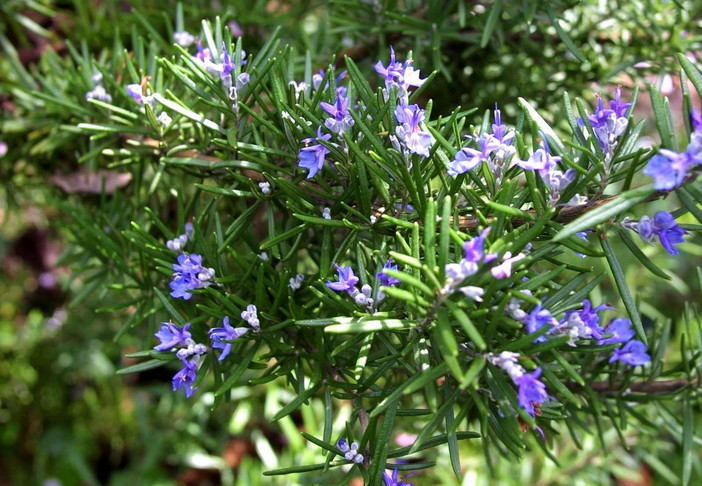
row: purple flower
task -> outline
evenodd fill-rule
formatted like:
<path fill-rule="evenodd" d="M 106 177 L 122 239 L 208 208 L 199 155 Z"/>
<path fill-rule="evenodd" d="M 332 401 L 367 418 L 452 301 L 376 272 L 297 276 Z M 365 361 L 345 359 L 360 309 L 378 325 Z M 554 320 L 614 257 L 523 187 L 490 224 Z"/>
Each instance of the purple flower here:
<path fill-rule="evenodd" d="M 529 334 L 535 333 L 544 326 L 549 326 L 553 327 L 556 322 L 549 310 L 542 308 L 542 304 L 538 304 L 531 312 L 524 317 L 524 323 Z M 547 338 L 543 335 L 541 335 L 536 338 L 534 342 L 545 342 Z M 552 329 L 547 332 L 552 332 Z"/>
<path fill-rule="evenodd" d="M 386 100 L 389 93 L 390 89 L 394 87 L 398 89 L 398 94 L 401 99 L 406 99 L 409 87 L 420 87 L 427 79 L 420 79 L 420 71 L 415 69 L 411 65 L 413 59 L 408 59 L 403 63 L 396 62 L 394 49 L 390 46 L 390 60 L 386 68 L 380 60 L 374 66 L 377 73 L 383 76 L 386 86 L 385 90 Z"/>
<path fill-rule="evenodd" d="M 511 275 L 512 269 L 512 265 L 517 262 L 522 260 L 527 257 L 524 253 L 520 253 L 513 257 L 511 256 L 511 252 L 506 252 L 501 263 L 495 267 L 491 268 L 491 273 L 494 279 L 502 279 L 507 278 Z"/>
<path fill-rule="evenodd" d="M 492 228 L 487 227 L 479 235 L 463 244 L 464 255 L 464 259 L 469 262 L 476 263 L 483 259 L 484 253 L 484 243 Z"/>
<path fill-rule="evenodd" d="M 174 32 L 173 36 L 176 43 L 182 47 L 187 47 L 191 45 L 195 42 L 195 37 L 187 31 Z"/>
<path fill-rule="evenodd" d="M 142 88 L 140 84 L 136 83 L 134 84 L 130 84 L 126 86 L 126 93 L 139 104 L 144 104 L 144 98 Z"/>
<path fill-rule="evenodd" d="M 391 476 L 386 472 L 383 473 L 383 478 L 386 486 L 412 486 L 412 484 L 403 481 L 399 479 L 398 474 L 398 468 L 394 468 Z"/>
<path fill-rule="evenodd" d="M 477 142 L 480 151 L 466 146 L 456 153 L 454 160 L 448 164 L 448 175 L 453 176 L 461 174 L 473 169 L 483 162 L 489 163 L 492 170 L 496 173 L 496 177 L 500 179 L 505 161 L 515 153 L 515 149 L 511 144 L 516 133 L 501 122 L 501 112 L 496 103 L 494 113 L 494 122 L 492 126 L 493 133 L 483 133 L 478 136 L 467 137 Z M 494 163 L 492 156 L 494 153 Z"/>
<path fill-rule="evenodd" d="M 644 242 L 652 244 L 655 236 L 657 236 L 661 244 L 669 254 L 674 255 L 680 253 L 673 245 L 684 242 L 683 236 L 688 233 L 676 223 L 674 218 L 670 213 L 663 211 L 659 211 L 654 216 L 652 222 L 648 216 L 641 217 L 638 223 L 637 227 L 639 235 Z"/>
<path fill-rule="evenodd" d="M 548 399 L 545 384 L 538 379 L 541 374 L 541 368 L 537 368 L 531 373 L 525 373 L 513 380 L 518 389 L 518 402 L 521 408 L 525 409 L 533 418 L 535 415 L 535 409 L 534 404 L 542 404 Z"/>
<path fill-rule="evenodd" d="M 313 177 L 323 168 L 326 156 L 330 152 L 324 145 L 317 143 L 318 144 L 308 145 L 316 140 L 322 140 L 327 141 L 331 138 L 330 134 L 321 135 L 321 127 L 318 131 L 317 138 L 307 138 L 302 141 L 307 145 L 301 149 L 299 153 L 299 159 L 298 166 L 308 170 L 307 180 Z"/>
<path fill-rule="evenodd" d="M 197 52 L 195 56 L 194 55 L 195 60 L 199 62 L 204 65 L 208 63 L 212 63 L 212 56 L 211 52 L 209 48 L 203 48 L 201 42 L 198 41 L 196 44 Z"/>
<path fill-rule="evenodd" d="M 614 350 L 613 354 L 609 360 L 610 364 L 616 361 L 621 361 L 631 366 L 639 366 L 650 362 L 651 358 L 646 352 L 647 350 L 646 345 L 642 342 L 637 340 L 633 340 L 628 342 L 621 348 Z"/>
<path fill-rule="evenodd" d="M 385 271 L 387 269 L 389 270 L 398 271 L 398 265 L 392 265 L 392 260 L 388 259 L 384 265 L 382 270 L 376 274 L 376 277 L 379 281 L 381 285 L 386 286 L 392 286 L 397 285 L 401 283 L 401 281 L 397 279 L 386 274 Z"/>
<path fill-rule="evenodd" d="M 599 345 L 604 345 L 620 343 L 624 343 L 632 339 L 635 335 L 635 333 L 631 326 L 631 320 L 624 318 L 617 318 L 612 321 L 607 328 L 603 331 L 605 334 L 610 336 L 604 339 L 597 340 Z"/>
<path fill-rule="evenodd" d="M 180 389 L 184 389 L 186 397 L 190 397 L 195 389 L 193 385 L 197 377 L 197 360 L 181 360 L 184 366 L 180 371 L 175 374 L 172 380 L 172 388 L 174 392 Z"/>
<path fill-rule="evenodd" d="M 181 251 L 182 249 L 192 237 L 194 230 L 192 223 L 189 222 L 185 224 L 185 233 L 182 234 L 173 239 L 166 242 L 166 247 L 173 251 Z"/>
<path fill-rule="evenodd" d="M 88 91 L 85 95 L 85 99 L 88 100 L 94 99 L 106 102 L 112 102 L 112 97 L 107 93 L 105 89 L 101 84 L 97 84 L 92 90 Z"/>
<path fill-rule="evenodd" d="M 355 123 L 349 112 L 349 100 L 346 94 L 346 87 L 338 87 L 336 90 L 336 101 L 334 105 L 324 102 L 320 102 L 320 107 L 332 117 L 325 120 L 325 126 L 331 131 L 338 134 L 348 130 Z"/>
<path fill-rule="evenodd" d="M 499 109 L 497 104 L 495 104 L 494 117 L 494 122 L 492 125 L 493 135 L 496 140 L 502 145 L 509 145 L 512 141 L 515 136 L 515 132 L 511 130 L 508 131 L 508 127 L 502 123 L 501 118 L 501 112 Z"/>
<path fill-rule="evenodd" d="M 257 333 L 260 328 L 260 322 L 257 315 L 257 307 L 252 304 L 246 306 L 246 310 L 242 311 L 241 318 L 249 324 Z M 300 275 L 297 276 L 300 277 Z"/>
<path fill-rule="evenodd" d="M 544 144 L 542 144 L 539 149 L 535 150 L 528 160 L 517 160 L 515 164 L 526 170 L 535 170 L 539 172 L 542 178 L 546 178 L 552 170 L 553 168 L 557 167 L 557 163 L 561 160 L 561 156 L 554 156 L 549 152 L 548 147 Z"/>
<path fill-rule="evenodd" d="M 660 149 L 658 154 L 651 158 L 643 172 L 647 176 L 654 178 L 653 188 L 657 190 L 671 190 L 681 185 L 686 177 L 689 168 L 696 164 L 689 158 L 687 153 L 679 153 L 666 149 Z"/>
<path fill-rule="evenodd" d="M 699 110 L 692 108 L 690 114 L 690 121 L 692 128 L 694 132 L 702 132 L 702 114 Z"/>
<path fill-rule="evenodd" d="M 658 154 L 651 158 L 643 173 L 654 178 L 653 188 L 657 190 L 671 190 L 681 185 L 684 181 L 690 168 L 702 163 L 702 131 L 696 130 L 692 133 L 690 142 L 685 152 L 680 153 L 667 149 L 660 149 Z"/>
<path fill-rule="evenodd" d="M 396 129 L 396 133 L 398 137 L 404 144 L 410 152 L 418 154 L 428 158 L 429 150 L 434 142 L 433 136 L 428 132 L 422 130 L 420 126 L 424 118 L 424 110 L 420 109 L 418 105 L 401 105 L 396 106 L 395 113 L 396 118 L 400 124 Z"/>
<path fill-rule="evenodd" d="M 202 266 L 202 257 L 197 254 L 183 254 L 178 255 L 177 259 L 178 263 L 173 265 L 174 274 L 173 279 L 169 284 L 172 291 L 170 295 L 175 298 L 182 298 L 188 301 L 192 296 L 190 291 L 208 286 L 215 275 L 214 269 Z"/>
<path fill-rule="evenodd" d="M 349 445 L 346 439 L 343 438 L 338 440 L 336 444 L 337 448 L 341 451 L 347 461 L 353 462 L 359 464 L 363 462 L 364 456 L 358 452 L 359 443 L 353 442 Z"/>
<path fill-rule="evenodd" d="M 235 340 L 247 333 L 250 329 L 243 327 L 239 327 L 235 328 L 230 325 L 229 317 L 227 316 L 222 319 L 223 327 L 218 327 L 210 329 L 208 333 L 212 341 L 212 348 L 217 348 L 222 350 L 218 360 L 221 361 L 225 359 L 231 351 L 232 345 L 231 341 Z"/>
<path fill-rule="evenodd" d="M 471 170 L 483 162 L 488 162 L 492 153 L 499 147 L 499 141 L 493 136 L 487 133 L 483 133 L 476 140 L 480 150 L 477 150 L 466 146 L 457 152 L 453 161 L 448 164 L 448 175 L 453 176 L 459 175 Z"/>
<path fill-rule="evenodd" d="M 598 97 L 596 111 L 592 114 L 588 115 L 588 119 L 592 127 L 599 144 L 603 151 L 610 157 L 617 143 L 617 139 L 625 130 L 628 124 L 628 120 L 625 115 L 631 103 L 621 101 L 621 89 L 616 87 L 615 94 L 615 99 L 609 102 L 609 108 L 604 108 L 603 99 Z M 581 118 L 578 123 L 584 124 Z"/>
<path fill-rule="evenodd" d="M 561 160 L 561 156 L 554 156 L 550 154 L 549 147 L 544 138 L 541 143 L 540 148 L 536 150 L 528 160 L 525 161 L 519 160 L 515 163 L 526 170 L 534 170 L 538 171 L 544 183 L 550 189 L 550 203 L 553 207 L 560 198 L 560 192 L 575 179 L 575 170 L 569 169 L 564 172 L 558 169 L 558 164 Z"/>
<path fill-rule="evenodd" d="M 559 324 L 559 332 L 563 333 L 567 331 L 574 339 L 579 338 L 589 338 L 600 339 L 604 331 L 599 324 L 599 317 L 598 312 L 608 309 L 614 309 L 611 307 L 603 304 L 593 308 L 589 299 L 583 299 L 583 308 L 580 310 L 570 311 L 566 313 L 563 319 Z"/>
<path fill-rule="evenodd" d="M 336 291 L 345 291 L 351 294 L 359 281 L 358 277 L 356 277 L 351 267 L 341 267 L 335 264 L 335 267 L 338 273 L 338 281 L 334 282 L 330 281 L 326 282 L 327 287 Z"/>
<path fill-rule="evenodd" d="M 153 348 L 156 350 L 161 351 L 165 351 L 177 346 L 186 345 L 186 341 L 191 338 L 191 333 L 187 330 L 191 327 L 191 323 L 186 323 L 182 328 L 175 324 L 170 322 L 161 322 L 162 326 L 155 336 L 161 343 Z"/>

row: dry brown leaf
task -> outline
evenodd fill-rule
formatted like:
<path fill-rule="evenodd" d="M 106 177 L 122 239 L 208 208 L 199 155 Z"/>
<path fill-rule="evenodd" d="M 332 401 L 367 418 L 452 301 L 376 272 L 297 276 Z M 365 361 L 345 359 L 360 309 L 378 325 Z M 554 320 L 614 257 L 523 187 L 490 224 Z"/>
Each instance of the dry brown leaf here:
<path fill-rule="evenodd" d="M 131 181 L 132 177 L 131 173 L 125 173 L 109 170 L 100 170 L 96 172 L 92 171 L 83 170 L 68 174 L 56 174 L 50 178 L 50 182 L 68 193 L 77 193 L 100 194 L 103 192 L 107 194 L 112 194 L 118 189 L 125 186 Z"/>

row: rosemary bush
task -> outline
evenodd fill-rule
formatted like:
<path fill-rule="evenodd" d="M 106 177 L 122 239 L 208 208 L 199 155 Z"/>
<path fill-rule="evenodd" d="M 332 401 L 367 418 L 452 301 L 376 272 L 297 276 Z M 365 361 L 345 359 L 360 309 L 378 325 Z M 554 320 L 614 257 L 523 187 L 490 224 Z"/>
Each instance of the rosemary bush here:
<path fill-rule="evenodd" d="M 606 449 L 671 440 L 682 458 L 676 472 L 649 457 L 639 458 L 666 480 L 686 483 L 701 473 L 694 429 L 699 380 L 700 320 L 692 304 L 677 314 L 655 295 L 672 283 L 686 292 L 702 284 L 699 270 L 680 263 L 679 251 L 700 254 L 691 240 L 702 222 L 702 192 L 695 180 L 702 162 L 702 118 L 693 107 L 702 88 L 699 63 L 684 51 L 699 42 L 693 38 L 666 44 L 658 67 L 681 71 L 683 105 L 675 112 L 655 85 L 649 84 L 652 127 L 634 114 L 639 88 L 603 89 L 598 97 L 575 98 L 554 81 L 518 94 L 506 63 L 497 68 L 501 84 L 487 89 L 488 77 L 476 83 L 466 97 L 457 92 L 470 59 L 492 43 L 487 66 L 505 56 L 538 61 L 539 36 L 528 37 L 522 50 L 515 46 L 528 29 L 557 43 L 553 48 L 569 60 L 565 85 L 587 95 L 587 81 L 629 69 L 639 58 L 602 61 L 602 67 L 578 68 L 601 54 L 598 42 L 578 45 L 598 16 L 572 2 L 497 2 L 490 3 L 335 2 L 306 18 L 299 37 L 269 27 L 264 36 L 246 35 L 246 25 L 228 24 L 226 14 L 187 29 L 181 4 L 173 19 L 138 13 L 129 38 L 117 34 L 107 49 L 67 44 L 68 56 L 47 52 L 31 71 L 22 66 L 6 36 L 2 37 L 17 119 L 3 119 L 3 139 L 24 149 L 9 152 L 7 200 L 29 196 L 22 164 L 53 175 L 54 193 L 47 198 L 65 214 L 61 222 L 72 243 L 63 258 L 83 284 L 76 300 L 96 292 L 112 300 L 96 311 L 123 319 L 117 338 L 141 335 L 144 350 L 127 355 L 140 361 L 119 371 L 123 374 L 168 369 L 161 389 L 216 412 L 246 399 L 260 404 L 265 420 L 279 423 L 303 452 L 285 462 L 264 459 L 264 476 L 301 475 L 287 481 L 340 484 L 357 475 L 367 484 L 422 484 L 415 472 L 450 463 L 451 482 L 463 477 L 480 449 L 495 479 L 509 475 L 494 464 L 535 454 L 538 448 L 557 465 L 564 436 L 594 457 Z M 690 18 L 680 8 L 653 3 L 648 20 L 672 9 L 684 25 Z M 366 34 L 363 18 L 372 24 L 372 39 L 345 49 Z M 610 470 L 588 472 L 591 481 L 607 482 Z M 280 17 L 308 10 L 302 2 Z M 675 132 L 673 120 L 684 120 L 685 130 Z M 49 153 L 57 162 L 31 160 Z M 654 129 L 661 143 L 644 139 Z M 538 69 L 559 69 L 553 61 Z"/>

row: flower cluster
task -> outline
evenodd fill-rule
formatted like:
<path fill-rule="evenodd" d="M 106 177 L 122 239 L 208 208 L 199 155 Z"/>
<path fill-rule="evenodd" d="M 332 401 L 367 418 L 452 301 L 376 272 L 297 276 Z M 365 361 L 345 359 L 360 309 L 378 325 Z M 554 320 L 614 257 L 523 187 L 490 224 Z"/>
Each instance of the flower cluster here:
<path fill-rule="evenodd" d="M 492 364 L 499 367 L 506 372 L 518 389 L 518 405 L 533 417 L 537 414 L 535 406 L 543 404 L 549 399 L 545 385 L 539 378 L 542 372 L 541 368 L 536 368 L 532 373 L 527 373 L 522 366 L 518 364 L 519 354 L 507 351 L 504 351 L 498 354 L 488 353 L 485 358 Z"/>
<path fill-rule="evenodd" d="M 304 275 L 302 274 L 298 274 L 294 277 L 289 278 L 289 287 L 293 292 L 298 290 L 301 288 L 303 280 L 304 280 Z"/>
<path fill-rule="evenodd" d="M 651 360 L 647 354 L 645 344 L 637 340 L 633 340 L 635 333 L 631 327 L 631 320 L 623 318 L 613 319 L 607 327 L 601 327 L 598 312 L 613 308 L 605 305 L 601 305 L 593 308 L 590 300 L 586 299 L 582 303 L 582 309 L 567 312 L 560 321 L 553 317 L 550 311 L 544 308 L 539 304 L 529 313 L 523 313 L 521 320 L 530 334 L 540 331 L 544 326 L 548 326 L 546 333 L 538 336 L 534 341 L 543 343 L 547 340 L 546 335 L 561 336 L 569 336 L 568 344 L 576 347 L 576 341 L 582 339 L 595 340 L 598 345 L 625 344 L 620 348 L 615 350 L 609 362 L 619 360 L 632 366 L 642 365 Z"/>
<path fill-rule="evenodd" d="M 359 444 L 357 442 L 353 442 L 349 445 L 347 440 L 344 438 L 342 438 L 337 441 L 336 446 L 339 450 L 343 454 L 345 459 L 350 462 L 357 464 L 361 464 L 364 460 L 364 456 L 360 453 L 358 451 Z"/>
<path fill-rule="evenodd" d="M 332 132 L 340 135 L 340 134 L 349 130 L 354 123 L 354 121 L 349 113 L 349 99 L 346 95 L 346 87 L 336 87 L 336 100 L 333 105 L 322 101 L 319 106 L 331 117 L 325 119 L 325 127 Z"/>
<path fill-rule="evenodd" d="M 488 264 L 498 259 L 498 253 L 491 253 L 485 254 L 484 247 L 486 239 L 492 229 L 488 226 L 479 235 L 463 244 L 464 256 L 458 263 L 449 263 L 445 267 L 446 282 L 441 292 L 445 295 L 449 295 L 458 290 L 468 297 L 480 302 L 484 293 L 484 289 L 474 286 L 465 286 L 461 285 L 467 278 L 477 273 L 479 269 L 479 263 Z M 510 277 L 512 273 L 512 266 L 527 257 L 523 252 L 514 256 L 508 251 L 503 256 L 501 262 L 490 269 L 491 276 L 497 280 Z"/>
<path fill-rule="evenodd" d="M 561 191 L 571 183 L 575 178 L 575 170 L 569 169 L 564 172 L 557 167 L 562 157 L 551 155 L 544 137 L 540 146 L 527 160 L 518 160 L 516 164 L 526 170 L 531 170 L 538 171 L 545 185 L 549 188 L 550 194 L 549 200 L 552 207 L 559 201 Z"/>
<path fill-rule="evenodd" d="M 166 247 L 173 251 L 181 251 L 184 247 L 192 238 L 193 233 L 194 229 L 192 223 L 189 222 L 185 224 L 185 232 L 173 239 L 166 242 Z"/>
<path fill-rule="evenodd" d="M 376 72 L 384 78 L 385 88 L 383 92 L 386 100 L 388 99 L 392 88 L 397 89 L 397 95 L 401 102 L 407 103 L 410 87 L 420 87 L 427 79 L 420 79 L 420 71 L 411 66 L 413 59 L 409 58 L 403 63 L 396 61 L 394 49 L 390 46 L 390 59 L 386 68 L 380 60 L 374 66 Z"/>
<path fill-rule="evenodd" d="M 599 145 L 605 154 L 606 161 L 610 159 L 616 147 L 618 139 L 624 132 L 628 124 L 628 120 L 626 114 L 632 103 L 621 101 L 621 89 L 618 87 L 615 91 L 615 99 L 609 102 L 609 108 L 605 108 L 602 98 L 598 97 L 596 109 L 594 113 L 588 115 L 588 120 L 593 129 Z M 584 121 L 579 118 L 579 124 L 584 126 Z"/>
<path fill-rule="evenodd" d="M 481 288 L 473 286 L 461 286 L 461 283 L 468 277 L 477 273 L 479 268 L 478 263 L 481 262 L 487 263 L 495 259 L 498 255 L 494 254 L 484 255 L 484 247 L 485 241 L 492 228 L 487 227 L 481 233 L 481 234 L 463 244 L 464 256 L 458 263 L 450 263 L 445 266 L 446 283 L 442 291 L 443 294 L 448 295 L 458 290 L 477 301 L 481 301 L 484 290 Z"/>
<path fill-rule="evenodd" d="M 363 285 L 359 291 L 357 285 L 360 279 L 354 273 L 352 267 L 341 267 L 336 264 L 334 264 L 338 274 L 338 281 L 327 281 L 326 284 L 328 288 L 339 292 L 346 291 L 357 304 L 372 309 L 375 300 L 371 297 L 372 293 L 372 287 L 367 284 Z"/>
<path fill-rule="evenodd" d="M 174 375 L 172 382 L 173 391 L 184 389 L 186 397 L 190 397 L 196 388 L 192 386 L 197 378 L 198 368 L 201 358 L 208 350 L 207 345 L 195 343 L 190 332 L 191 323 L 187 323 L 182 327 L 170 322 L 163 322 L 155 337 L 161 342 L 153 348 L 158 351 L 165 351 L 176 350 L 176 355 L 184 367 Z M 222 361 L 230 354 L 233 341 L 245 335 L 250 329 L 246 327 L 234 327 L 230 325 L 230 320 L 227 315 L 223 320 L 223 326 L 210 329 L 208 333 L 212 348 L 222 350 L 218 360 Z M 249 305 L 246 310 L 242 312 L 241 316 L 249 325 L 254 332 L 258 332 L 260 328 L 260 323 L 257 317 L 257 310 L 255 305 Z"/>
<path fill-rule="evenodd" d="M 675 222 L 675 218 L 669 213 L 665 211 L 659 211 L 654 215 L 652 219 L 647 216 L 642 216 L 637 223 L 626 218 L 621 223 L 625 228 L 637 231 L 641 239 L 648 244 L 653 244 L 656 236 L 663 247 L 669 254 L 674 255 L 678 254 L 679 252 L 674 245 L 684 242 L 683 236 L 688 233 Z"/>
<path fill-rule="evenodd" d="M 405 104 L 399 104 L 395 110 L 395 116 L 399 124 L 396 128 L 396 135 L 409 152 L 417 154 L 425 157 L 429 157 L 429 151 L 434 142 L 433 136 L 428 132 L 422 129 L 420 125 L 424 119 L 424 111 L 416 104 L 409 105 Z"/>
<path fill-rule="evenodd" d="M 500 111 L 496 104 L 494 112 L 494 122 L 492 126 L 492 133 L 485 132 L 477 136 L 468 136 L 467 138 L 475 142 L 480 150 L 469 147 L 464 147 L 456 153 L 453 161 L 448 163 L 448 175 L 457 176 L 473 169 L 483 162 L 488 163 L 497 180 L 501 179 L 503 171 L 517 150 L 512 144 L 516 132 L 502 123 Z"/>
<path fill-rule="evenodd" d="M 700 113 L 693 110 L 691 117 L 693 121 L 693 130 L 689 144 L 685 151 L 680 153 L 667 149 L 660 149 L 657 155 L 651 158 L 643 172 L 646 175 L 654 178 L 653 187 L 657 190 L 663 190 L 668 191 L 674 189 L 683 183 L 690 169 L 702 163 L 702 123 L 696 122 L 700 117 Z"/>
<path fill-rule="evenodd" d="M 398 102 L 394 114 L 397 121 L 396 134 L 398 140 L 409 152 L 428 157 L 430 149 L 434 142 L 433 136 L 421 127 L 425 112 L 416 104 L 409 105 L 409 87 L 420 87 L 426 79 L 420 79 L 420 71 L 415 69 L 411 65 L 413 61 L 410 57 L 404 63 L 396 62 L 394 49 L 390 47 L 390 60 L 386 68 L 379 60 L 375 66 L 375 71 L 384 78 L 385 86 L 383 92 L 386 100 L 388 100 L 391 92 L 395 90 Z"/>
<path fill-rule="evenodd" d="M 175 374 L 172 380 L 172 384 L 173 392 L 183 388 L 186 397 L 190 397 L 195 389 L 193 385 L 197 377 L 198 366 L 202 355 L 207 352 L 207 347 L 202 344 L 197 344 L 192 338 L 192 334 L 188 331 L 192 324 L 186 323 L 182 328 L 170 322 L 164 322 L 155 336 L 161 343 L 153 348 L 158 351 L 165 351 L 177 349 L 176 355 L 184 367 Z"/>
<path fill-rule="evenodd" d="M 183 253 L 177 256 L 177 263 L 173 265 L 174 274 L 173 279 L 169 284 L 171 291 L 170 295 L 175 298 L 181 298 L 188 301 L 192 296 L 190 291 L 202 288 L 208 286 L 215 277 L 215 273 L 214 269 L 202 266 L 202 257 L 197 254 L 187 254 Z"/>
<path fill-rule="evenodd" d="M 346 291 L 358 305 L 365 306 L 368 310 L 372 310 L 374 305 L 383 300 L 386 295 L 379 289 L 374 300 L 372 297 L 373 291 L 371 286 L 367 284 L 363 285 L 359 291 L 357 286 L 359 279 L 354 273 L 352 267 L 341 267 L 336 264 L 334 264 L 338 274 L 338 282 L 330 281 L 326 282 L 327 287 L 335 291 L 341 292 Z M 386 274 L 384 270 L 389 270 L 398 271 L 397 265 L 393 265 L 391 260 L 387 260 L 380 272 L 375 275 L 380 285 L 388 287 L 399 284 L 400 280 Z"/>
<path fill-rule="evenodd" d="M 223 326 L 212 328 L 208 331 L 209 336 L 212 341 L 212 348 L 223 350 L 218 358 L 219 362 L 223 360 L 228 356 L 231 351 L 233 341 L 245 335 L 250 329 L 246 327 L 235 327 L 231 326 L 229 316 L 223 317 Z M 241 313 L 241 318 L 246 321 L 254 332 L 260 331 L 260 322 L 257 316 L 257 309 L 255 305 L 248 305 L 246 310 Z"/>
<path fill-rule="evenodd" d="M 102 74 L 98 72 L 91 77 L 91 81 L 95 84 L 94 88 L 85 94 L 85 99 L 88 100 L 94 99 L 106 102 L 112 102 L 112 98 L 102 85 Z"/>

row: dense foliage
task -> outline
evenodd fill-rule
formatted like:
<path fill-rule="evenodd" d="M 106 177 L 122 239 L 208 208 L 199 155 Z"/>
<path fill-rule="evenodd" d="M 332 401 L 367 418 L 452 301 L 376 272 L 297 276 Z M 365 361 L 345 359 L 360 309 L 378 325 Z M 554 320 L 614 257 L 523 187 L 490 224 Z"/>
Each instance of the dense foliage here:
<path fill-rule="evenodd" d="M 162 464 L 218 471 L 215 482 L 251 484 L 341 484 L 360 476 L 365 484 L 454 483 L 484 470 L 484 481 L 559 483 L 566 474 L 602 484 L 627 474 L 684 484 L 701 475 L 695 428 L 699 385 L 700 321 L 690 296 L 702 287 L 694 235 L 702 221 L 702 193 L 696 180 L 702 160 L 701 72 L 693 51 L 698 48 L 694 6 L 662 3 L 496 2 L 259 2 L 214 13 L 197 6 L 151 4 L 117 15 L 114 27 L 104 20 L 114 5 L 11 3 L 4 6 L 2 97 L 7 109 L 2 121 L 4 199 L 17 214 L 31 202 L 67 242 L 60 261 L 31 267 L 38 293 L 58 292 L 42 311 L 16 310 L 16 321 L 26 317 L 22 333 L 3 315 L 3 377 L 23 394 L 1 394 L 4 451 L 25 439 L 16 457 L 34 465 L 34 475 L 13 468 L 14 479 L 121 483 L 137 477 L 158 481 L 169 476 Z M 679 103 L 672 105 L 653 81 L 650 72 L 672 73 L 679 82 Z M 597 459 L 607 451 L 618 460 L 589 469 L 575 450 Z M 22 50 L 37 46 L 37 37 L 53 46 L 34 59 L 22 59 Z M 49 387 L 47 379 L 73 373 L 72 389 Z M 61 12 L 72 20 L 47 26 L 35 19 Z M 33 262 L 8 240 L 6 257 Z M 112 393 L 115 367 L 129 386 Z M 102 429 L 72 426 L 86 415 Z M 58 311 L 65 292 L 72 296 L 68 312 Z M 22 409 L 39 401 L 39 419 Z M 505 467 L 505 461 L 528 463 L 531 468 Z M 593 97 L 590 82 L 606 84 Z M 46 430 L 28 434 L 33 423 Z M 76 400 L 64 413 L 61 402 Z"/>

